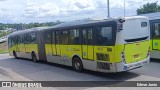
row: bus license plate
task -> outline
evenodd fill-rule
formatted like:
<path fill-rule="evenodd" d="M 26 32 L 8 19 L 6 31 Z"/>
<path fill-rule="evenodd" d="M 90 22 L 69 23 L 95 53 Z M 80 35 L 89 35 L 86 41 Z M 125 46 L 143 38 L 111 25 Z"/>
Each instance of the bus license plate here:
<path fill-rule="evenodd" d="M 134 56 L 135 59 L 139 58 L 139 54 L 135 55 Z"/>

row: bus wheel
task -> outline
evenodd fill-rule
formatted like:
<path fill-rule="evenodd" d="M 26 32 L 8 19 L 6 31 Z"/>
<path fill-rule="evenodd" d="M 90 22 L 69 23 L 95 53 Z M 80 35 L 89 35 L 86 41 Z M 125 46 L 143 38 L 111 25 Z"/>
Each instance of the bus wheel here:
<path fill-rule="evenodd" d="M 74 59 L 73 57 L 73 61 L 72 65 L 75 71 L 80 72 L 84 71 L 83 70 L 83 65 L 81 60 L 77 57 L 75 57 Z"/>
<path fill-rule="evenodd" d="M 18 59 L 17 55 L 15 51 L 13 51 L 13 56 L 17 59 Z"/>
<path fill-rule="evenodd" d="M 37 63 L 37 58 L 35 53 L 33 51 L 32 56 L 32 58 L 33 62 Z"/>

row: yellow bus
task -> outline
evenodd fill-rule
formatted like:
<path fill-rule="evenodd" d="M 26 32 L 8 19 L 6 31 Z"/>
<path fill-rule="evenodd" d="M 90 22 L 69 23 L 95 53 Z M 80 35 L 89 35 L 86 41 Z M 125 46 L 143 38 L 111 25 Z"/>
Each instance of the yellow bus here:
<path fill-rule="evenodd" d="M 127 71 L 138 68 L 142 66 L 150 61 L 150 42 L 149 22 L 147 17 L 139 16 L 133 17 L 126 17 L 122 19 L 118 19 L 94 20 L 85 20 L 72 22 L 64 23 L 48 28 L 35 28 L 28 30 L 18 31 L 11 34 L 8 38 L 9 54 L 17 58 L 24 58 L 33 59 L 34 63 L 40 60 L 45 60 L 45 61 L 64 65 L 71 66 L 75 69 L 74 70 L 79 72 L 85 69 L 91 70 L 95 71 L 108 73 L 109 72 L 113 73 Z"/>

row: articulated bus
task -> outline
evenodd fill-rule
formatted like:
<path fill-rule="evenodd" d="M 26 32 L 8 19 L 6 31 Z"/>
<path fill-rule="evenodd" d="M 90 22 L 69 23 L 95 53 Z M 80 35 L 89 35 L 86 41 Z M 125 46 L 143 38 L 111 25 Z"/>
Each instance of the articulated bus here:
<path fill-rule="evenodd" d="M 117 19 L 95 20 L 90 20 L 78 21 L 67 23 L 62 23 L 58 25 L 52 27 L 46 28 L 36 28 L 27 30 L 19 31 L 12 33 L 8 38 L 9 54 L 17 58 L 26 58 L 31 59 L 35 62 L 41 60 L 54 63 L 69 66 L 73 66 L 74 70 L 79 72 L 84 69 L 108 73 L 113 73 L 127 71 L 141 67 L 145 64 L 149 63 L 150 59 L 150 38 L 149 25 L 149 21 L 147 17 L 139 16 L 133 17 L 126 17 L 122 19 Z"/>

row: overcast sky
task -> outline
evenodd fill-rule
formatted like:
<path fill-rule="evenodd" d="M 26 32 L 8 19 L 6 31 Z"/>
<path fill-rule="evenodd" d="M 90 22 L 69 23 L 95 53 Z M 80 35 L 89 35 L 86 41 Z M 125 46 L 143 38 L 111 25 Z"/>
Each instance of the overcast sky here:
<path fill-rule="evenodd" d="M 107 17 L 107 0 L 0 0 L 0 23 L 21 23 L 40 22 L 53 22 L 57 20 L 64 21 L 70 21 L 82 19 L 87 18 L 95 18 L 102 19 Z M 136 15 L 136 9 L 145 4 L 148 2 L 155 2 L 159 0 L 126 0 L 126 16 L 129 16 Z M 121 17 L 123 16 L 124 0 L 110 0 L 110 3 L 111 17 Z M 158 2 L 159 3 L 160 5 L 160 2 Z"/>

